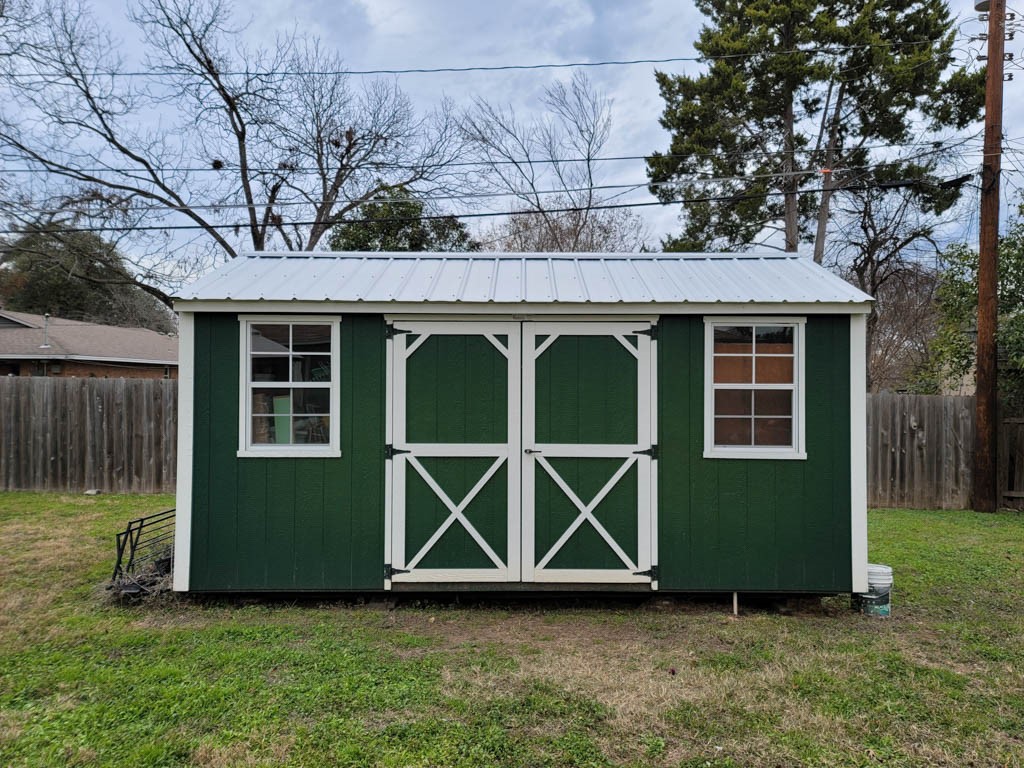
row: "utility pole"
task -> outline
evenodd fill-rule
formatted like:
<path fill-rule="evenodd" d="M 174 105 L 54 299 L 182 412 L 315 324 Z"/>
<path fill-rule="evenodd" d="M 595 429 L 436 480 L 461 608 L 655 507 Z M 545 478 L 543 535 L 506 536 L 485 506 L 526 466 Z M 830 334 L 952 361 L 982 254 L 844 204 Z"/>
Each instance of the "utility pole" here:
<path fill-rule="evenodd" d="M 999 221 L 1005 31 L 1005 0 L 980 0 L 974 4 L 977 10 L 988 12 L 988 41 L 985 111 L 984 152 L 981 187 L 976 368 L 976 435 L 974 460 L 973 507 L 979 511 L 993 512 L 997 507 L 997 347 L 996 343 L 997 315 Z"/>

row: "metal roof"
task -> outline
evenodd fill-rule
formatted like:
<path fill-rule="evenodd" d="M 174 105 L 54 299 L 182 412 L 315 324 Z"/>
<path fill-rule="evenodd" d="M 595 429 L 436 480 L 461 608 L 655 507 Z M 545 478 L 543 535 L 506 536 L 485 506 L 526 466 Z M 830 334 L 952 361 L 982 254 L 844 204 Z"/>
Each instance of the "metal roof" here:
<path fill-rule="evenodd" d="M 238 301 L 285 301 L 393 304 L 565 304 L 569 305 L 648 304 L 787 304 L 794 303 L 863 304 L 872 298 L 807 258 L 793 254 L 556 254 L 360 252 L 298 253 L 247 253 L 225 264 L 182 290 L 176 298 L 181 302 Z"/>

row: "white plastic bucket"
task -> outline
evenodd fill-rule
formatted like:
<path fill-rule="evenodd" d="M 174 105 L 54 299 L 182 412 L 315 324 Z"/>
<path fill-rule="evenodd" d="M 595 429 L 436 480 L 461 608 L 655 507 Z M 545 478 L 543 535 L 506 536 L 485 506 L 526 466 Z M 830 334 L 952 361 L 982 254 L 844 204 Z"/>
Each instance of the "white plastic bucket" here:
<path fill-rule="evenodd" d="M 886 565 L 872 564 L 868 564 L 867 569 L 867 578 L 869 590 L 880 592 L 890 590 L 893 584 L 893 572 L 891 567 Z"/>

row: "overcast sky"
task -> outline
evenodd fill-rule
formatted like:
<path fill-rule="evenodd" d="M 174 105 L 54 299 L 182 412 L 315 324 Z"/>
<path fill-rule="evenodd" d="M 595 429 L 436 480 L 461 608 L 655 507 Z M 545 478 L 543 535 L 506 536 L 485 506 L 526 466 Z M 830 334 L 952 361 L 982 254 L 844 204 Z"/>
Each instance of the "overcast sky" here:
<path fill-rule="evenodd" d="M 694 55 L 693 42 L 704 19 L 687 0 L 511 0 L 485 3 L 478 0 L 252 0 L 236 7 L 252 19 L 244 35 L 250 43 L 271 42 L 277 32 L 292 30 L 316 35 L 338 50 L 351 70 L 481 66 L 684 57 Z M 657 122 L 663 106 L 653 78 L 653 64 L 588 69 L 591 79 L 613 98 L 614 125 L 606 155 L 636 155 L 666 148 L 668 138 Z M 521 116 L 539 113 L 541 91 L 556 77 L 568 78 L 568 71 L 536 70 L 530 72 L 413 74 L 400 76 L 400 85 L 422 108 L 428 108 L 445 95 L 464 105 L 475 94 L 511 104 Z M 124 53 L 131 62 L 142 52 L 134 31 L 124 20 L 124 4 L 118 0 L 99 0 L 94 4 L 124 42 Z M 605 165 L 605 183 L 644 183 L 645 177 L 643 161 L 624 161 Z M 676 227 L 676 213 L 667 209 L 641 208 L 636 211 L 646 218 L 655 242 Z M 1024 115 L 1024 101 L 1020 97 L 1024 75 L 1007 86 L 1007 134 L 1015 138 L 1014 127 Z M 950 4 L 966 35 L 982 33 L 984 25 L 976 20 L 972 3 L 959 0 Z M 696 73 L 696 64 L 661 64 L 666 71 Z M 650 202 L 651 197 L 642 187 L 621 199 Z M 1020 187 L 1020 175 L 1010 163 L 1005 165 L 1013 187 Z M 973 223 L 964 234 L 976 237 L 977 226 Z"/>

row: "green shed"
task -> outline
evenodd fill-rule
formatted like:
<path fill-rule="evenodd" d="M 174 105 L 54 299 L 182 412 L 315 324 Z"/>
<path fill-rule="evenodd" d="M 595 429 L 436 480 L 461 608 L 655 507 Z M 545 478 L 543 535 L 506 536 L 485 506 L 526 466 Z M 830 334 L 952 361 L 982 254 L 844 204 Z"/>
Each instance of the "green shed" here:
<path fill-rule="evenodd" d="M 175 304 L 180 316 L 179 444 L 174 589 L 195 592 L 541 589 L 610 589 L 770 593 L 837 593 L 867 591 L 865 400 L 865 323 L 871 299 L 808 259 L 790 254 L 605 254 L 263 253 L 239 256 L 181 292 Z"/>

